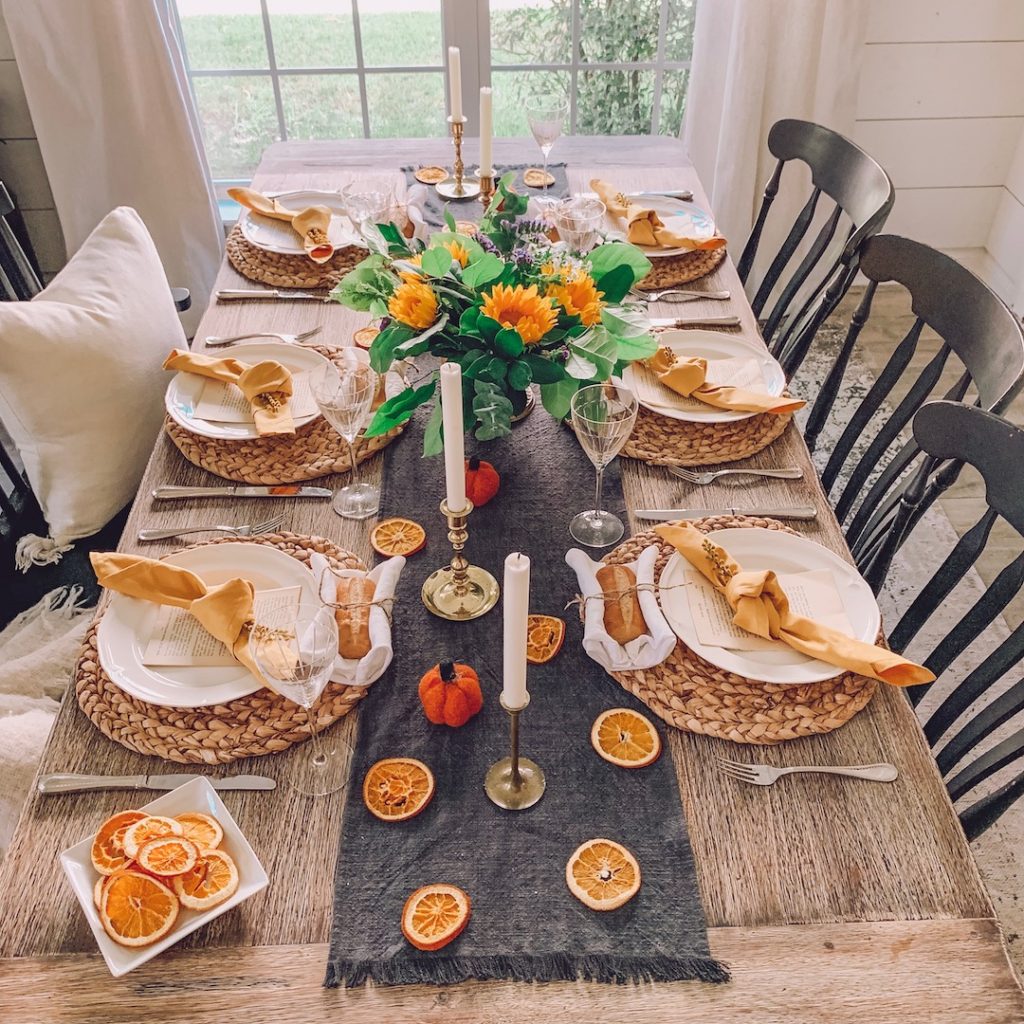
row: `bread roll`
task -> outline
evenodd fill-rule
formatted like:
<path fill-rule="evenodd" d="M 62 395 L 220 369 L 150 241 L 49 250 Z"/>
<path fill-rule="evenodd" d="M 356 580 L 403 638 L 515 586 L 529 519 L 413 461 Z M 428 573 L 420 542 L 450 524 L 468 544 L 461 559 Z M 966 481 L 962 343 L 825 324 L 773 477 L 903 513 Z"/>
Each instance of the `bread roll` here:
<path fill-rule="evenodd" d="M 604 625 L 607 632 L 614 640 L 623 645 L 646 633 L 647 628 L 635 588 L 637 584 L 636 576 L 630 568 L 620 565 L 606 565 L 597 570 L 596 577 L 605 595 L 604 608 Z"/>
<path fill-rule="evenodd" d="M 344 577 L 337 580 L 336 601 L 342 605 L 359 604 L 364 606 L 335 609 L 335 615 L 339 634 L 338 649 L 343 658 L 356 660 L 362 658 L 370 651 L 369 619 L 370 611 L 369 603 L 374 599 L 375 583 L 365 577 Z"/>

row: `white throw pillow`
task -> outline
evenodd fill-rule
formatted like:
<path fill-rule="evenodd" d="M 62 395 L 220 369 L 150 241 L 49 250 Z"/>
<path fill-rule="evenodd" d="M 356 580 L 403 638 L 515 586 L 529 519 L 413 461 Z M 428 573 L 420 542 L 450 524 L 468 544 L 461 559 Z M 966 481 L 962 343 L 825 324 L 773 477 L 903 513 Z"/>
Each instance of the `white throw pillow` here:
<path fill-rule="evenodd" d="M 57 560 L 62 546 L 95 533 L 134 497 L 162 423 L 166 378 L 160 366 L 170 350 L 187 344 L 155 245 L 136 210 L 121 206 L 106 216 L 54 280 L 30 302 L 0 302 L 0 417 L 19 450 L 32 487 L 48 523 L 54 544 L 20 546 L 24 557 L 38 563 Z"/>

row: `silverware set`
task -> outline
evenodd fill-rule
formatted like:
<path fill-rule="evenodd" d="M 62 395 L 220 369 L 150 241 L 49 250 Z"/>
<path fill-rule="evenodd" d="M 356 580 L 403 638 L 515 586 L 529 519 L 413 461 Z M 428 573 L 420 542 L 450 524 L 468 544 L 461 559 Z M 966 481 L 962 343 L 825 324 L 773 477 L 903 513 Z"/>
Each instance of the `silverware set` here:
<path fill-rule="evenodd" d="M 298 334 L 293 334 L 273 332 L 258 332 L 243 334 L 227 337 L 209 336 L 205 338 L 205 346 L 210 347 L 219 347 L 250 339 L 265 338 L 276 339 L 287 344 L 302 344 L 323 331 L 322 325 Z"/>
<path fill-rule="evenodd" d="M 812 773 L 836 775 L 876 782 L 890 783 L 896 780 L 899 773 L 895 766 L 889 763 L 882 763 L 866 765 L 840 766 L 810 765 L 779 768 L 767 765 L 761 765 L 739 762 L 719 757 L 718 762 L 718 770 L 731 778 L 754 785 L 763 786 L 771 786 L 781 777 L 797 773 Z"/>
<path fill-rule="evenodd" d="M 141 529 L 138 534 L 139 541 L 147 542 L 164 540 L 192 534 L 212 532 L 224 533 L 236 537 L 243 537 L 273 532 L 284 524 L 284 513 L 280 513 L 257 523 L 239 526 L 223 525 L 209 525 L 160 529 L 156 528 Z"/>

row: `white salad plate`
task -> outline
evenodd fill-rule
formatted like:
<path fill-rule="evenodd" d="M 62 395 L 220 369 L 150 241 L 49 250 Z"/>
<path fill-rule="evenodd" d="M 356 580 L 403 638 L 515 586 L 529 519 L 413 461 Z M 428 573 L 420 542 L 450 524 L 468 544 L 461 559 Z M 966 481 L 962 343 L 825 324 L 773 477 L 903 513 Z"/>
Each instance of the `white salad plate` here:
<path fill-rule="evenodd" d="M 275 194 L 275 198 L 285 207 L 298 213 L 311 206 L 326 206 L 332 213 L 330 225 L 327 232 L 329 240 L 336 248 L 348 245 L 365 245 L 346 214 L 344 198 L 340 193 L 311 190 L 301 190 Z M 305 252 L 301 239 L 288 222 L 264 216 L 244 207 L 238 221 L 244 238 L 253 245 L 263 250 L 277 254 L 302 256 Z"/>

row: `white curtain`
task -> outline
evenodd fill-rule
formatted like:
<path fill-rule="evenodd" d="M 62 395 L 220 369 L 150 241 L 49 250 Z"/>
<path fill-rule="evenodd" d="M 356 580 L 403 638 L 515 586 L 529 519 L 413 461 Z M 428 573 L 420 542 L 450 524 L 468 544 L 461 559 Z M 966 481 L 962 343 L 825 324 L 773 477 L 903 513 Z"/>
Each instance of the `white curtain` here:
<path fill-rule="evenodd" d="M 101 219 L 119 204 L 136 208 L 152 235 L 170 284 L 190 288 L 194 306 L 182 319 L 190 337 L 206 305 L 222 255 L 223 233 L 170 5 L 174 0 L 3 0 L 3 10 L 69 254 L 75 251 Z"/>
<path fill-rule="evenodd" d="M 691 76 L 682 135 L 714 209 L 717 222 L 737 260 L 747 237 L 775 162 L 767 147 L 767 133 L 774 122 L 785 117 L 813 121 L 848 136 L 852 133 L 869 0 L 698 0 Z M 761 254 L 774 252 L 771 243 L 779 230 L 787 230 L 808 193 L 791 188 L 798 175 L 787 170 L 761 245 Z"/>

